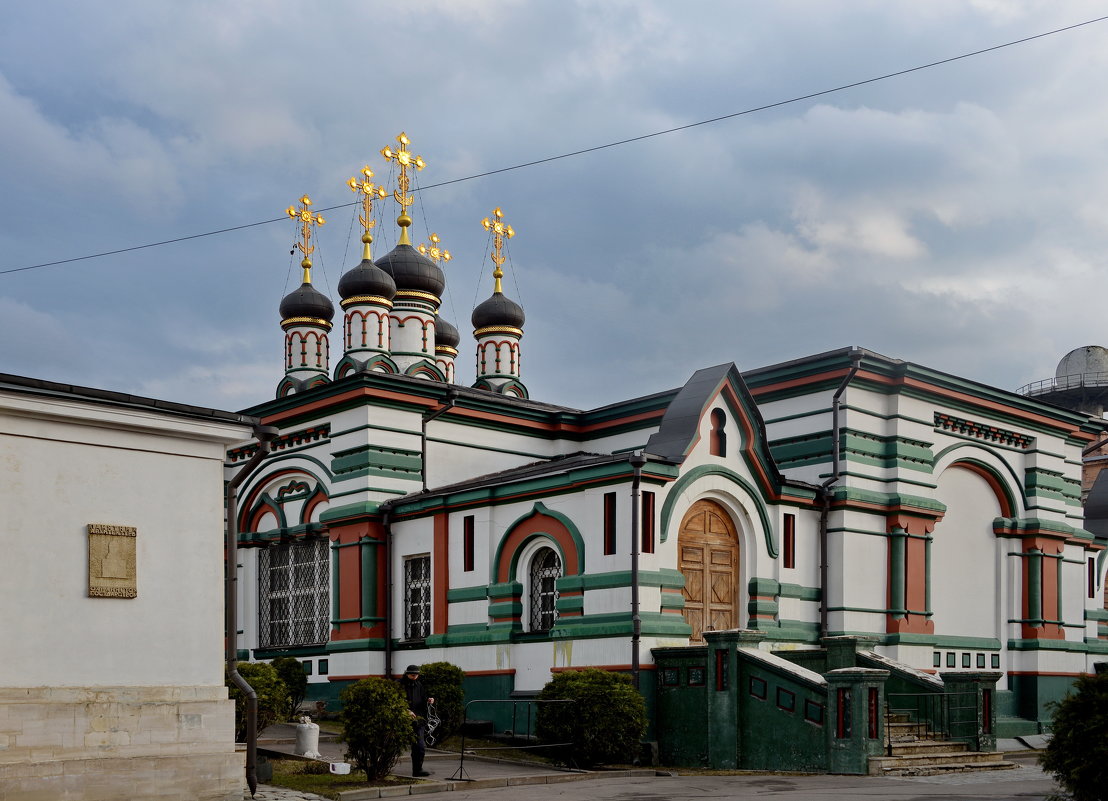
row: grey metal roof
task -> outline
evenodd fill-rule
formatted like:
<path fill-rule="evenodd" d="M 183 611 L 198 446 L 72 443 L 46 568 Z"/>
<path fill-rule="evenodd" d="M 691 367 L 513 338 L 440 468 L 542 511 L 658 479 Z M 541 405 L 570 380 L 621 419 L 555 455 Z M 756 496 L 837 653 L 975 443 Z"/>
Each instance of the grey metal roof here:
<path fill-rule="evenodd" d="M 258 418 L 238 413 L 143 397 L 115 391 L 92 388 L 0 373 L 0 390 L 42 397 L 61 398 L 111 406 L 139 409 L 187 417 L 253 426 L 259 422 Z"/>

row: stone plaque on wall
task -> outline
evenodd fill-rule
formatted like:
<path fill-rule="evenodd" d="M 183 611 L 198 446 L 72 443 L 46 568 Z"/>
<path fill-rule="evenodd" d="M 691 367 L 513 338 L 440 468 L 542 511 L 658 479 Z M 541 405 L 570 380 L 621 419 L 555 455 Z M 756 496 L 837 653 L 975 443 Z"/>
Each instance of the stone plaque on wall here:
<path fill-rule="evenodd" d="M 89 523 L 87 527 L 89 568 L 88 581 L 88 597 L 137 598 L 136 557 L 137 528 L 128 526 Z"/>

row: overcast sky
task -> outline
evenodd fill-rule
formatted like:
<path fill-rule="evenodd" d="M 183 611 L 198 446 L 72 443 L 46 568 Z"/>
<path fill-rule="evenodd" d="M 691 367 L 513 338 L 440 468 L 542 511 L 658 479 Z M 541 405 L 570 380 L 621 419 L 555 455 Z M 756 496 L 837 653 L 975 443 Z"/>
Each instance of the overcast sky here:
<path fill-rule="evenodd" d="M 413 210 L 415 240 L 434 230 L 453 253 L 442 313 L 462 331 L 457 381 L 474 381 L 471 310 L 492 291 L 483 218 L 498 204 L 515 229 L 504 291 L 524 306 L 523 379 L 535 399 L 586 408 L 680 385 L 698 368 L 734 360 L 744 370 L 852 344 L 1008 389 L 1052 375 L 1060 357 L 1077 346 L 1108 343 L 1102 302 L 1108 293 L 1108 21 L 893 79 L 616 148 L 423 191 Z M 605 2 L 462 0 L 407 2 L 64 2 L 8 3 L 0 30 L 0 271 L 276 218 L 305 191 L 320 208 L 352 202 L 345 181 L 367 162 L 383 180 L 389 171 L 378 151 L 405 130 L 428 165 L 417 181 L 425 186 L 768 104 L 1026 37 L 1107 14 L 1105 3 L 1067 1 Z M 282 371 L 278 301 L 300 281 L 290 252 L 295 232 L 288 220 L 131 253 L 0 275 L 0 371 L 230 409 L 272 398 Z M 336 301 L 337 280 L 361 255 L 352 207 L 324 212 L 313 282 Z M 396 205 L 388 203 L 374 244 L 377 257 L 396 244 Z M 341 310 L 332 337 L 332 363 L 341 356 Z"/>

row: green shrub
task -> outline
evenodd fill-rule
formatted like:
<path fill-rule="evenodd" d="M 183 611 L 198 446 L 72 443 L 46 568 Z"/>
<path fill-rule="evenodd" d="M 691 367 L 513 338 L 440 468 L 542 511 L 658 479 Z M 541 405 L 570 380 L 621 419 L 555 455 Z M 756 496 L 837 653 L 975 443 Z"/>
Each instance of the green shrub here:
<path fill-rule="evenodd" d="M 302 663 L 292 657 L 280 657 L 275 659 L 270 663 L 287 686 L 289 693 L 289 709 L 286 714 L 286 718 L 295 716 L 306 695 L 307 687 L 307 677 Z"/>
<path fill-rule="evenodd" d="M 433 734 L 435 741 L 440 743 L 459 730 L 464 720 L 464 693 L 462 687 L 464 672 L 458 667 L 448 662 L 436 662 L 422 665 L 421 680 L 427 695 L 435 699 L 435 707 L 441 722 Z"/>
<path fill-rule="evenodd" d="M 414 731 L 405 695 L 396 683 L 382 678 L 371 677 L 349 685 L 340 692 L 342 706 L 341 719 L 343 727 L 342 739 L 348 746 L 348 757 L 372 781 L 380 780 L 389 773 L 403 751 L 414 742 Z"/>
<path fill-rule="evenodd" d="M 289 704 L 289 691 L 275 669 L 270 664 L 242 662 L 238 664 L 238 672 L 256 692 L 258 699 L 257 731 L 261 731 L 284 717 Z M 236 716 L 235 721 L 236 742 L 243 742 L 246 738 L 246 695 L 233 684 L 228 676 L 226 680 L 230 698 L 235 701 Z"/>
<path fill-rule="evenodd" d="M 1071 692 L 1061 701 L 1053 704 L 1052 736 L 1040 760 L 1043 769 L 1052 774 L 1073 801 L 1103 801 L 1108 798 L 1108 672 L 1078 677 Z"/>
<path fill-rule="evenodd" d="M 552 756 L 564 762 L 582 767 L 604 764 L 633 762 L 640 753 L 640 741 L 648 726 L 644 699 L 633 686 L 629 676 L 591 668 L 579 671 L 569 671 L 558 674 L 546 685 L 538 696 L 540 700 L 566 700 L 572 703 L 538 704 L 536 731 L 540 742 L 552 745 Z M 569 745 L 554 746 L 561 742 Z"/>

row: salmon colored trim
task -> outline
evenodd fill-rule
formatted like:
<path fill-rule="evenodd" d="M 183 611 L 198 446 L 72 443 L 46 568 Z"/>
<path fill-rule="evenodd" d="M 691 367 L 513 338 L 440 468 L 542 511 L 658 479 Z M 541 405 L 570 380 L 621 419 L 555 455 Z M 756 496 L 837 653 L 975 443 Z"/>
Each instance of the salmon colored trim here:
<path fill-rule="evenodd" d="M 542 533 L 555 540 L 562 550 L 565 561 L 563 568 L 563 576 L 575 576 L 580 574 L 580 556 L 572 535 L 562 522 L 549 515 L 538 513 L 528 517 L 515 526 L 506 536 L 500 550 L 500 562 L 494 567 L 497 583 L 505 583 L 511 580 L 509 573 L 512 561 L 525 540 L 534 534 Z"/>
<path fill-rule="evenodd" d="M 1025 671 L 1008 671 L 1008 675 L 1023 676 L 1041 676 L 1064 677 L 1078 677 L 1091 674 L 1080 672 L 1047 672 Z"/>
<path fill-rule="evenodd" d="M 955 461 L 949 465 L 947 469 L 956 468 L 964 469 L 974 473 L 985 480 L 992 490 L 1001 508 L 1001 517 L 1013 517 L 1015 513 L 1004 490 L 1003 486 L 996 476 L 990 471 L 975 463 L 964 461 Z"/>
<path fill-rule="evenodd" d="M 964 393 L 947 389 L 909 377 L 891 378 L 861 369 L 856 376 L 887 386 L 911 387 L 944 397 L 966 402 L 979 408 L 1000 411 L 1023 420 L 1039 423 L 1078 439 L 1091 442 L 1095 438 L 1093 434 L 1082 432 L 1078 428 L 1068 427 L 1048 417 L 1016 409 L 1012 406 L 986 400 Z M 756 396 L 768 394 L 772 392 L 829 380 L 845 375 L 850 368 L 845 368 L 819 374 L 781 382 L 752 389 L 752 394 Z"/>
<path fill-rule="evenodd" d="M 443 417 L 455 416 L 501 423 L 520 428 L 557 433 L 587 434 L 630 423 L 660 418 L 664 415 L 664 409 L 624 416 L 602 422 L 585 425 L 578 425 L 564 422 L 554 423 L 526 420 L 507 415 L 454 407 Z M 359 388 L 297 407 L 262 417 L 263 424 L 270 425 L 318 411 L 323 411 L 333 406 L 355 398 L 373 398 L 399 401 L 427 408 L 433 408 L 439 406 L 439 401 L 390 390 Z"/>
<path fill-rule="evenodd" d="M 447 590 L 449 586 L 449 556 L 450 550 L 449 515 L 440 512 L 434 516 L 433 529 L 433 547 L 432 568 L 434 585 L 432 601 L 432 633 L 438 635 L 445 634 L 449 621 L 449 605 L 447 601 Z"/>
<path fill-rule="evenodd" d="M 515 675 L 517 669 L 499 669 L 495 670 L 466 671 L 464 676 L 483 676 L 506 675 Z"/>
<path fill-rule="evenodd" d="M 551 673 L 557 673 L 581 671 L 589 669 L 596 669 L 614 672 L 624 672 L 633 670 L 631 664 L 615 664 L 613 665 L 568 666 L 550 668 Z M 642 671 L 652 671 L 656 670 L 655 664 L 642 664 L 639 669 Z"/>

